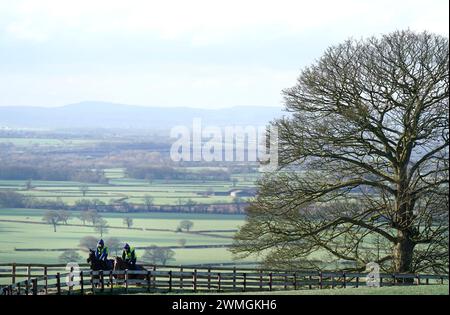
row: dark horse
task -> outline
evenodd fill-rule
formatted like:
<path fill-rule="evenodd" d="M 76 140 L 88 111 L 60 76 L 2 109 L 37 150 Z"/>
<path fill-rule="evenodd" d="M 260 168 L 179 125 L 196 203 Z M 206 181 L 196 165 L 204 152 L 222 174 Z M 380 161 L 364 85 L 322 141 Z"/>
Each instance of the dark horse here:
<path fill-rule="evenodd" d="M 86 263 L 90 263 L 90 269 L 94 271 L 103 270 L 112 270 L 114 265 L 114 260 L 109 260 L 105 261 L 97 259 L 96 254 L 95 256 L 95 251 L 91 249 L 89 249 L 89 256 Z"/>
<path fill-rule="evenodd" d="M 106 262 L 97 258 L 95 254 L 95 250 L 89 249 L 89 256 L 87 259 L 87 263 L 91 264 L 90 265 L 90 269 L 93 271 L 101 271 L 99 270 L 107 271 L 112 270 L 114 265 L 114 260 L 107 260 Z M 98 280 L 100 276 L 96 275 L 92 278 Z"/>
<path fill-rule="evenodd" d="M 146 269 L 139 265 L 135 265 L 135 269 L 131 269 L 128 263 L 124 261 L 121 257 L 116 257 L 114 261 L 114 266 L 113 270 L 115 271 L 124 270 L 129 269 L 127 270 L 143 271 L 147 271 Z M 129 274 L 127 279 L 134 279 L 143 280 L 146 278 L 146 274 Z M 125 278 L 124 274 L 116 275 L 117 280 L 118 279 L 123 279 Z"/>

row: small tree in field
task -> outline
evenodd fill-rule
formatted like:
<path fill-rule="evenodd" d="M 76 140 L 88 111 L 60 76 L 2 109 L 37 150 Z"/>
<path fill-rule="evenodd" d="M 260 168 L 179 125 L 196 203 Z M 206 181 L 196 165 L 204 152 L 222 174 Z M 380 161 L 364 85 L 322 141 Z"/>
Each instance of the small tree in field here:
<path fill-rule="evenodd" d="M 122 249 L 122 243 L 119 238 L 113 237 L 112 237 L 107 239 L 106 238 L 105 242 L 109 248 L 110 250 L 114 251 L 115 255 L 118 256 L 118 252 Z"/>
<path fill-rule="evenodd" d="M 81 185 L 79 188 L 80 192 L 81 192 L 83 197 L 85 197 L 87 193 L 89 190 L 89 186 L 87 185 Z"/>
<path fill-rule="evenodd" d="M 133 226 L 133 219 L 130 217 L 126 217 L 124 218 L 123 219 L 123 224 L 127 226 L 128 230 L 129 229 Z"/>
<path fill-rule="evenodd" d="M 74 250 L 65 250 L 59 257 L 59 261 L 63 263 L 67 263 L 74 262 L 74 263 L 78 262 L 83 258 Z"/>
<path fill-rule="evenodd" d="M 144 198 L 144 204 L 146 208 L 146 209 L 149 213 L 152 209 L 154 205 L 154 199 L 153 197 L 149 195 L 145 195 Z"/>
<path fill-rule="evenodd" d="M 179 246 L 184 247 L 186 246 L 187 240 L 185 239 L 180 239 L 176 242 L 178 242 Z"/>
<path fill-rule="evenodd" d="M 184 220 L 180 222 L 179 227 L 182 230 L 188 231 L 189 233 L 190 229 L 194 226 L 194 223 L 192 221 L 188 220 Z"/>
<path fill-rule="evenodd" d="M 59 212 L 58 210 L 59 220 L 60 221 L 67 225 L 69 219 L 70 221 L 71 217 L 71 213 L 68 211 L 64 210 L 60 210 Z"/>
<path fill-rule="evenodd" d="M 60 220 L 60 216 L 58 212 L 56 211 L 46 211 L 42 220 L 47 222 L 49 224 L 53 225 L 54 231 L 55 233 L 56 231 L 56 227 L 58 224 Z"/>
<path fill-rule="evenodd" d="M 96 210 L 88 210 L 87 212 L 86 210 L 86 215 L 87 221 L 91 222 L 93 224 L 91 225 L 96 225 L 97 223 L 101 218 L 101 217 Z"/>
<path fill-rule="evenodd" d="M 100 218 L 96 223 L 94 227 L 96 232 L 100 233 L 100 235 L 102 238 L 104 234 L 108 233 L 108 227 L 109 227 L 106 220 L 102 218 Z"/>
<path fill-rule="evenodd" d="M 86 236 L 82 238 L 79 243 L 79 246 L 82 250 L 87 251 L 90 249 L 95 249 L 97 245 L 97 238 L 96 238 L 92 236 Z"/>
<path fill-rule="evenodd" d="M 89 211 L 84 210 L 83 212 L 82 210 L 79 216 L 79 218 L 82 222 L 84 226 L 85 225 L 87 220 L 88 221 L 89 221 L 91 217 Z"/>
<path fill-rule="evenodd" d="M 146 249 L 144 254 L 143 257 L 144 261 L 148 262 L 152 264 L 158 264 L 165 265 L 170 261 L 174 260 L 175 253 L 172 249 L 168 248 L 161 247 L 155 246 L 151 246 L 150 248 Z"/>

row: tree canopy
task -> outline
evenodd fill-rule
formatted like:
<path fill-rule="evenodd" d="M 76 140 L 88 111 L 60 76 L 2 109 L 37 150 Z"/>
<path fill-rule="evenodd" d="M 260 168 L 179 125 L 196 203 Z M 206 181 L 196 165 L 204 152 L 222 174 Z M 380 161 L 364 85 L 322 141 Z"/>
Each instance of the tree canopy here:
<path fill-rule="evenodd" d="M 319 60 L 302 71 L 295 86 L 283 91 L 287 115 L 272 124 L 278 128 L 279 170 L 265 176 L 259 183 L 259 193 L 247 210 L 247 221 L 236 236 L 232 251 L 238 256 L 257 254 L 264 255 L 266 264 L 279 267 L 326 269 L 333 261 L 341 269 L 363 270 L 368 262 L 376 262 L 385 270 L 400 272 L 418 272 L 423 271 L 448 272 L 448 178 L 449 62 L 448 39 L 434 34 L 399 31 L 381 37 L 362 40 L 350 40 L 329 48 Z M 326 265 L 313 258 L 313 253 L 329 258 Z"/>

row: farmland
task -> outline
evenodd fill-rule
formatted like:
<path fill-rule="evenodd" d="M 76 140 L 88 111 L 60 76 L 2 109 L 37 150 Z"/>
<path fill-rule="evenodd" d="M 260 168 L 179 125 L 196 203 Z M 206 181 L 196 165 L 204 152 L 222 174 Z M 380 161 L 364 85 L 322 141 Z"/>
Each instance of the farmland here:
<path fill-rule="evenodd" d="M 91 236 L 98 237 L 92 226 L 82 226 L 82 222 L 75 217 L 69 221 L 70 225 L 66 226 L 62 224 L 57 226 L 57 232 L 53 232 L 52 225 L 32 223 L 35 222 L 42 223 L 41 220 L 44 210 L 25 209 L 0 209 L 0 220 L 9 220 L 5 222 L 0 221 L 0 242 L 1 262 L 58 263 L 58 257 L 61 253 L 60 249 L 69 248 L 78 249 L 80 239 L 85 236 Z M 230 244 L 231 239 L 214 237 L 204 234 L 195 234 L 195 230 L 230 230 L 237 229 L 243 222 L 243 217 L 238 215 L 185 214 L 142 213 L 133 215 L 134 224 L 132 229 L 126 229 L 123 225 L 122 220 L 125 214 L 113 213 L 103 215 L 110 227 L 109 232 L 103 238 L 114 237 L 130 243 L 137 247 L 143 247 L 154 245 L 165 247 L 177 246 L 180 239 L 186 239 L 186 246 L 193 245 L 215 245 Z M 175 253 L 175 260 L 171 263 L 180 264 L 223 263 L 232 261 L 231 255 L 226 248 L 204 248 L 196 249 L 186 248 L 176 248 Z M 180 220 L 191 220 L 194 224 L 193 231 L 189 233 L 183 232 L 175 232 Z M 84 252 L 78 251 L 82 257 L 86 256 Z M 138 250 L 138 254 L 142 255 L 143 251 Z M 28 223 L 11 221 L 28 221 Z M 23 251 L 19 249 L 29 249 Z"/>
<path fill-rule="evenodd" d="M 80 261 L 84 261 L 87 255 L 79 247 L 80 239 L 88 236 L 101 238 L 92 223 L 86 224 L 78 218 L 82 211 L 95 210 L 106 222 L 108 229 L 102 237 L 106 240 L 113 237 L 137 247 L 138 254 L 141 260 L 146 247 L 153 246 L 171 248 L 175 254 L 170 264 L 233 264 L 233 257 L 226 247 L 231 244 L 234 233 L 244 222 L 243 208 L 248 197 L 236 197 L 230 192 L 245 189 L 254 189 L 259 174 L 243 166 L 244 172 L 219 163 L 183 165 L 172 162 L 166 152 L 167 140 L 120 134 L 114 139 L 108 134 L 76 135 L 61 133 L 43 133 L 31 131 L 10 131 L 7 137 L 0 137 L 0 176 L 0 194 L 4 194 L 3 205 L 0 197 L 0 263 L 60 263 L 59 256 L 66 250 L 74 250 L 81 256 Z M 168 167 L 179 175 L 187 174 L 187 178 L 132 178 L 127 171 L 132 166 L 150 167 L 163 170 Z M 59 222 L 54 233 L 52 227 L 41 219 L 50 210 L 67 210 L 71 217 L 66 224 Z M 77 180 L 66 179 L 68 170 L 95 173 L 97 177 L 90 178 L 82 177 Z M 192 232 L 181 231 L 177 228 L 183 219 L 193 222 Z M 133 226 L 129 229 L 122 223 L 125 217 L 133 218 Z M 15 206 L 10 196 L 19 196 L 21 206 Z M 52 180 L 52 171 L 65 171 Z M 222 176 L 215 179 L 215 173 Z M 247 262 L 256 261 L 249 258 Z"/>
<path fill-rule="evenodd" d="M 229 195 L 216 196 L 203 194 L 209 190 L 225 193 L 233 189 L 252 187 L 256 178 L 256 174 L 241 174 L 231 176 L 236 182 L 228 181 L 202 181 L 196 182 L 185 180 L 171 180 L 169 181 L 157 180 L 152 181 L 126 178 L 123 169 L 118 169 L 105 169 L 105 175 L 108 180 L 108 184 L 87 184 L 78 182 L 62 181 L 31 181 L 32 189 L 24 189 L 28 181 L 24 180 L 0 180 L 0 190 L 11 190 L 18 191 L 25 195 L 39 199 L 54 200 L 58 199 L 69 205 L 74 205 L 77 200 L 84 199 L 96 199 L 107 203 L 125 199 L 129 202 L 135 204 L 144 204 L 144 196 L 151 196 L 155 205 L 177 205 L 182 199 L 191 199 L 195 202 L 202 204 L 225 203 L 231 203 L 234 199 Z M 84 195 L 79 188 L 85 184 L 88 188 Z"/>

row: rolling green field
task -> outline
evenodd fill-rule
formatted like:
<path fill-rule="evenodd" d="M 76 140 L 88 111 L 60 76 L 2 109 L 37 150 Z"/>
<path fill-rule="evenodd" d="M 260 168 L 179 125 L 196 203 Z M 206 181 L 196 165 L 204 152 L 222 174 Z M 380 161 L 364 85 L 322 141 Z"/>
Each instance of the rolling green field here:
<path fill-rule="evenodd" d="M 229 295 L 247 295 L 245 294 L 254 295 L 449 295 L 449 284 L 445 285 L 429 285 L 401 287 L 389 287 L 373 288 L 367 287 L 338 289 L 310 290 L 283 291 L 259 292 L 231 293 Z"/>
<path fill-rule="evenodd" d="M 142 228 L 141 230 L 137 229 L 125 229 L 122 221 L 125 214 L 113 213 L 108 213 L 103 215 L 110 227 L 109 232 L 103 238 L 115 237 L 125 242 L 129 242 L 136 246 L 178 246 L 179 239 L 186 239 L 186 245 L 207 245 L 230 244 L 232 239 L 200 235 L 194 233 L 174 232 L 180 221 L 186 219 L 191 220 L 194 224 L 193 230 L 208 230 L 237 229 L 244 221 L 242 216 L 232 215 L 192 214 L 175 214 L 147 213 L 133 214 L 134 222 L 133 228 Z M 77 249 L 80 239 L 85 236 L 101 237 L 94 230 L 93 226 L 73 226 L 57 225 L 57 232 L 53 232 L 52 226 L 47 224 L 37 224 L 13 222 L 0 222 L 0 263 L 18 262 L 41 263 L 57 263 L 61 251 L 16 251 L 15 248 L 47 249 L 70 248 Z M 231 255 L 226 248 L 206 248 L 204 249 L 175 249 L 175 260 L 171 263 L 182 264 L 220 263 L 233 261 Z M 0 209 L 0 220 L 17 220 L 33 222 L 40 222 L 45 210 L 17 209 Z M 83 224 L 78 218 L 74 217 L 68 224 Z M 150 231 L 142 229 L 168 229 L 173 231 Z M 81 256 L 87 255 L 80 251 Z"/>
<path fill-rule="evenodd" d="M 118 168 L 116 169 L 105 169 L 105 175 L 109 180 L 108 184 L 88 184 L 89 189 L 84 196 L 79 187 L 87 185 L 82 183 L 65 181 L 32 181 L 32 189 L 26 190 L 27 181 L 15 180 L 0 180 L 0 190 L 13 190 L 25 195 L 34 197 L 38 199 L 55 200 L 59 199 L 69 205 L 73 205 L 77 201 L 83 199 L 97 199 L 106 203 L 110 203 L 115 201 L 124 199 L 133 204 L 143 204 L 145 196 L 151 196 L 155 205 L 177 205 L 180 200 L 186 200 L 190 199 L 199 204 L 207 204 L 232 203 L 234 198 L 229 195 L 221 196 L 207 196 L 202 195 L 209 190 L 216 192 L 227 192 L 234 189 L 254 187 L 254 182 L 257 177 L 257 174 L 242 174 L 233 176 L 237 181 L 235 185 L 230 181 L 212 181 L 172 180 L 168 181 L 158 180 L 150 181 L 126 178 L 123 169 Z"/>

